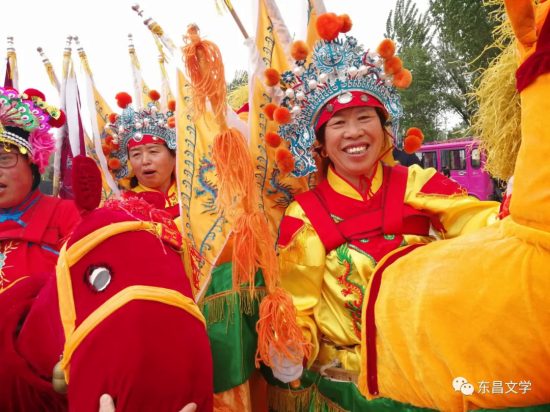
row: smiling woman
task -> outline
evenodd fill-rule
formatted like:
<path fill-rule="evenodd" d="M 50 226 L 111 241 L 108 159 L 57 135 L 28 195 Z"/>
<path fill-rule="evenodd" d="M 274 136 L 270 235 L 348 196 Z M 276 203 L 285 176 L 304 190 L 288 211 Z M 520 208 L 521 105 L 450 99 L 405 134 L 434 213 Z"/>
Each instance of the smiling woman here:
<path fill-rule="evenodd" d="M 410 84 L 410 72 L 396 73 L 392 80 L 382 69 L 384 62 L 394 58 L 395 45 L 387 38 L 381 45 L 378 52 L 356 55 L 349 43 L 357 41 L 349 36 L 341 40 L 328 39 L 314 48 L 311 66 L 306 70 L 294 70 L 295 76 L 284 77 L 291 96 L 301 94 L 307 102 L 289 98 L 282 103 L 295 114 L 290 123 L 279 127 L 279 135 L 286 140 L 295 160 L 294 176 L 303 176 L 315 171 L 313 160 L 307 157 L 311 146 L 311 130 L 315 132 L 317 147 L 313 150 L 321 155 L 325 179 L 315 188 L 297 196 L 287 209 L 279 229 L 278 246 L 281 274 L 281 286 L 292 295 L 299 324 L 312 349 L 307 359 L 308 370 L 326 370 L 324 375 L 340 381 L 356 381 L 366 362 L 362 355 L 366 335 L 363 302 L 367 300 L 371 278 L 389 256 L 396 252 L 404 254 L 417 247 L 444 238 L 450 238 L 472 232 L 495 221 L 499 210 L 499 203 L 481 202 L 468 196 L 465 190 L 433 169 L 423 169 L 415 165 L 409 168 L 394 164 L 392 155 L 393 141 L 387 121 L 394 121 L 403 115 L 396 86 L 403 88 Z M 292 358 L 278 353 L 270 358 L 273 374 L 269 379 L 271 393 L 269 397 L 281 405 L 289 404 L 298 396 L 281 383 L 290 383 L 304 393 L 307 388 L 313 401 L 339 406 L 344 410 L 375 410 L 355 388 L 350 392 L 348 384 L 331 381 L 308 371 L 303 375 L 302 361 L 305 352 Z M 338 370 L 331 375 L 329 365 L 339 365 Z M 338 22 L 338 17 L 328 15 L 323 19 Z M 342 56 L 341 60 L 324 58 L 327 56 Z"/>

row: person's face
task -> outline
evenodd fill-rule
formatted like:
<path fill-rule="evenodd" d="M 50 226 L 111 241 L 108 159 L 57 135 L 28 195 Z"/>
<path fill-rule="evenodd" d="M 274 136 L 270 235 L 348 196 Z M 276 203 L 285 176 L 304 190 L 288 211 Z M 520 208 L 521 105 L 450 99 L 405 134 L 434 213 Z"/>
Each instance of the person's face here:
<path fill-rule="evenodd" d="M 10 208 L 19 205 L 30 192 L 33 184 L 33 177 L 28 158 L 20 154 L 18 148 L 12 145 L 10 153 L 6 151 L 2 144 L 0 146 L 0 166 L 3 164 L 11 164 L 15 159 L 17 162 L 14 166 L 6 168 L 0 167 L 0 208 Z"/>
<path fill-rule="evenodd" d="M 370 172 L 380 156 L 385 137 L 383 128 L 375 109 L 371 107 L 352 107 L 338 111 L 327 123 L 325 131 L 325 139 L 324 150 L 334 165 L 336 172 L 352 181 L 361 176 Z"/>
<path fill-rule="evenodd" d="M 160 190 L 170 184 L 175 165 L 175 158 L 170 152 L 165 144 L 159 144 L 153 143 L 138 146 L 130 149 L 129 155 L 130 163 L 139 182 L 141 184 L 149 188 Z"/>

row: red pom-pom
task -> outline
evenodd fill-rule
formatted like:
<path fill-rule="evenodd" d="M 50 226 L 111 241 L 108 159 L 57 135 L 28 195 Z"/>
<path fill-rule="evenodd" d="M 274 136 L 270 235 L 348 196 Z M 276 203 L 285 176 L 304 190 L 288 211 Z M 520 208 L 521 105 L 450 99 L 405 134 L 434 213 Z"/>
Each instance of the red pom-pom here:
<path fill-rule="evenodd" d="M 174 112 L 176 109 L 176 101 L 174 100 L 169 100 L 167 106 L 169 111 L 170 111 Z"/>
<path fill-rule="evenodd" d="M 276 156 L 276 162 L 279 169 L 283 174 L 287 174 L 293 171 L 295 167 L 295 162 L 291 152 L 287 149 L 283 148 L 277 151 Z"/>
<path fill-rule="evenodd" d="M 296 60 L 302 60 L 306 59 L 309 53 L 309 48 L 307 44 L 303 41 L 299 40 L 292 43 L 290 52 L 292 57 Z"/>
<path fill-rule="evenodd" d="M 274 119 L 274 114 L 275 110 L 279 107 L 277 105 L 273 103 L 268 103 L 270 104 L 265 105 L 263 109 L 264 113 L 265 113 L 269 120 L 273 121 Z"/>
<path fill-rule="evenodd" d="M 289 110 L 287 108 L 283 107 L 279 107 L 274 111 L 273 115 L 273 119 L 280 125 L 284 125 L 289 123 L 291 119 L 291 115 Z"/>
<path fill-rule="evenodd" d="M 128 105 L 132 103 L 132 98 L 128 93 L 124 92 L 120 92 L 114 97 L 116 98 L 118 107 L 125 109 Z"/>
<path fill-rule="evenodd" d="M 319 35 L 322 39 L 329 41 L 336 39 L 343 28 L 344 24 L 344 20 L 340 17 L 333 13 L 324 13 L 319 16 L 316 22 L 316 28 Z"/>
<path fill-rule="evenodd" d="M 121 165 L 121 162 L 118 160 L 120 159 L 113 158 L 108 160 L 108 168 L 111 170 L 116 170 L 120 169 Z"/>
<path fill-rule="evenodd" d="M 61 128 L 66 122 L 66 116 L 64 112 L 60 109 L 60 114 L 58 118 L 59 119 L 56 119 L 52 117 L 49 118 L 48 123 L 51 127 L 56 128 Z"/>
<path fill-rule="evenodd" d="M 409 70 L 405 69 L 401 69 L 399 72 L 394 75 L 393 82 L 396 87 L 400 89 L 404 89 L 408 87 L 409 87 L 412 82 L 412 74 Z"/>
<path fill-rule="evenodd" d="M 170 128 L 174 128 L 176 125 L 176 119 L 174 117 L 170 117 L 167 122 L 168 127 Z"/>
<path fill-rule="evenodd" d="M 390 39 L 384 39 L 380 44 L 378 47 L 377 51 L 381 57 L 385 59 L 389 59 L 395 55 L 396 49 L 395 43 Z"/>
<path fill-rule="evenodd" d="M 108 118 L 110 123 L 112 124 L 116 122 L 117 116 L 117 114 L 115 113 L 111 113 Z"/>
<path fill-rule="evenodd" d="M 349 15 L 345 14 L 343 14 L 339 16 L 342 20 L 343 22 L 343 26 L 341 30 L 341 33 L 348 33 L 352 28 L 353 24 Z"/>
<path fill-rule="evenodd" d="M 30 88 L 26 90 L 22 93 L 27 95 L 29 100 L 33 98 L 34 97 L 39 98 L 43 101 L 47 100 L 46 99 L 44 94 L 38 90 L 36 89 Z"/>
<path fill-rule="evenodd" d="M 385 61 L 384 68 L 385 73 L 389 75 L 394 75 L 399 72 L 402 68 L 403 64 L 400 58 L 396 56 L 393 56 Z"/>
<path fill-rule="evenodd" d="M 279 147 L 281 143 L 281 138 L 279 134 L 270 131 L 269 133 L 268 131 L 265 137 L 266 144 L 270 147 L 275 148 Z"/>
<path fill-rule="evenodd" d="M 120 148 L 120 144 L 117 140 L 117 143 L 114 143 L 112 140 L 109 144 L 109 148 L 110 147 L 112 151 L 118 151 Z"/>
<path fill-rule="evenodd" d="M 411 154 L 415 153 L 417 151 L 421 148 L 422 143 L 419 137 L 414 135 L 405 138 L 404 143 L 404 149 L 406 153 Z"/>
<path fill-rule="evenodd" d="M 102 150 L 105 156 L 109 156 L 111 153 L 111 149 L 110 145 L 104 144 L 102 146 Z"/>
<path fill-rule="evenodd" d="M 151 100 L 154 101 L 158 101 L 160 98 L 161 97 L 159 92 L 155 90 L 151 90 L 148 95 Z"/>
<path fill-rule="evenodd" d="M 115 138 L 111 135 L 107 135 L 105 139 L 105 144 L 110 145 L 110 144 L 113 140 Z"/>
<path fill-rule="evenodd" d="M 279 84 L 280 80 L 280 75 L 277 70 L 272 68 L 269 68 L 265 70 L 265 78 L 266 76 L 265 84 L 270 87 L 273 87 Z"/>
<path fill-rule="evenodd" d="M 406 136 L 415 136 L 419 137 L 422 142 L 424 140 L 424 136 L 422 132 L 419 128 L 413 127 L 407 130 L 409 131 L 406 132 Z"/>

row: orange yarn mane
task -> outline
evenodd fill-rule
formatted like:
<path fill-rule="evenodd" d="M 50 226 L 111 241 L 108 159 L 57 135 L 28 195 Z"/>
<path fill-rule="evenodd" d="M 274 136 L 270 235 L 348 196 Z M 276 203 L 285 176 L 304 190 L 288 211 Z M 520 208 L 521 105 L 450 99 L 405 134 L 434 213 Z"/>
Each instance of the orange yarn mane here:
<path fill-rule="evenodd" d="M 189 107 L 194 110 L 193 119 L 196 120 L 206 113 L 206 105 L 207 97 L 211 102 L 213 112 L 216 118 L 225 117 L 227 114 L 227 105 L 225 99 L 227 92 L 227 87 L 225 79 L 224 67 L 220 50 L 213 42 L 201 39 L 197 25 L 190 25 L 187 34 L 183 37 L 185 45 L 182 49 L 183 57 L 187 74 L 191 82 L 191 98 L 192 102 Z"/>

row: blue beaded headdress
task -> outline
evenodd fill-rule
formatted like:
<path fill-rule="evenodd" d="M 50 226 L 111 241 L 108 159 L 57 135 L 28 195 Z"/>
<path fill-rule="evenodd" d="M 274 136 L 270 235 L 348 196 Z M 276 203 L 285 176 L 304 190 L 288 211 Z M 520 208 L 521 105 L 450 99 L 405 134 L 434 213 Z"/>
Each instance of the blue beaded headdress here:
<path fill-rule="evenodd" d="M 115 123 L 107 123 L 102 137 L 105 139 L 110 135 L 112 136 L 111 152 L 109 156 L 110 159 L 118 159 L 121 167 L 117 168 L 109 167 L 118 181 L 129 176 L 128 153 L 128 146 L 131 141 L 141 142 L 145 136 L 152 136 L 152 142 L 157 141 L 164 141 L 169 149 L 176 149 L 176 132 L 174 128 L 169 126 L 169 121 L 175 114 L 171 111 L 167 111 L 166 114 L 160 113 L 154 101 L 148 103 L 147 108 L 140 111 L 135 111 L 130 103 L 123 109 L 122 114 L 117 116 Z"/>
<path fill-rule="evenodd" d="M 315 127 L 322 111 L 328 102 L 338 96 L 343 100 L 350 99 L 351 92 L 362 92 L 377 99 L 383 106 L 394 123 L 403 115 L 403 109 L 392 78 L 384 72 L 384 59 L 380 58 L 377 52 L 357 53 L 358 43 L 354 37 L 346 36 L 331 41 L 319 40 L 314 47 L 312 54 L 312 62 L 306 67 L 306 60 L 297 61 L 295 70 L 284 72 L 281 76 L 281 83 L 286 91 L 281 106 L 288 108 L 292 116 L 291 123 L 279 127 L 279 135 L 286 140 L 295 161 L 295 168 L 291 175 L 297 177 L 307 176 L 317 170 L 312 154 L 312 147 L 315 140 Z"/>

